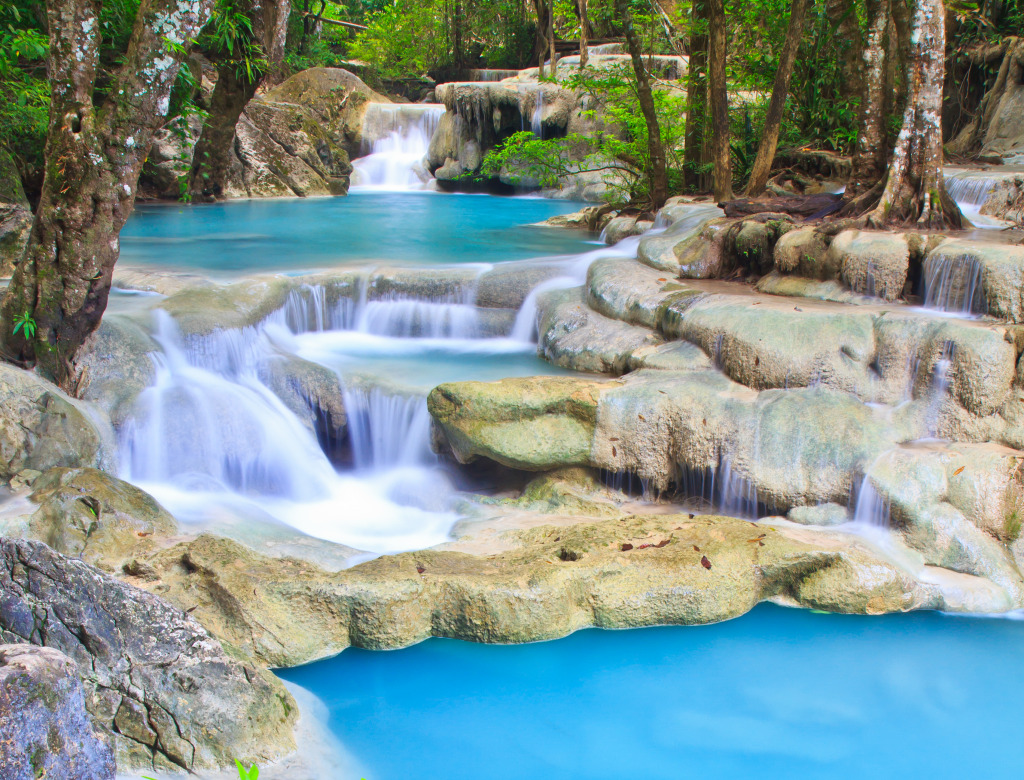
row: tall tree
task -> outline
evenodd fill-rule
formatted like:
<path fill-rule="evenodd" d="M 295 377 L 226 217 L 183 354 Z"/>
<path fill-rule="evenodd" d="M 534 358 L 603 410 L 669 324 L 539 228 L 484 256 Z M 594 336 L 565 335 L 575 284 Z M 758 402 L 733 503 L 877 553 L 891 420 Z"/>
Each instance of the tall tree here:
<path fill-rule="evenodd" d="M 0 310 L 0 350 L 6 358 L 27 365 L 35 364 L 42 373 L 69 389 L 76 382 L 73 361 L 84 340 L 98 327 L 108 299 L 114 266 L 119 254 L 118 236 L 133 208 L 139 175 L 150 148 L 153 134 L 167 119 L 172 88 L 186 52 L 210 16 L 214 0 L 141 0 L 128 46 L 117 68 L 97 88 L 102 22 L 100 0 L 48 0 L 47 13 L 50 47 L 48 75 L 51 86 L 51 106 L 45 150 L 45 175 L 26 253 L 17 265 Z M 35 327 L 13 329 L 18 322 Z"/>
<path fill-rule="evenodd" d="M 577 0 L 577 5 L 580 22 L 579 51 L 580 61 L 580 69 L 587 68 L 589 54 L 588 50 L 589 40 L 589 25 L 588 0 Z"/>
<path fill-rule="evenodd" d="M 783 114 L 789 91 L 789 86 L 802 36 L 808 0 L 793 0 L 788 28 L 774 82 L 773 89 L 763 128 L 758 150 L 744 194 L 747 197 L 759 195 L 767 184 L 777 148 Z"/>
<path fill-rule="evenodd" d="M 707 70 L 709 41 L 708 30 L 708 0 L 693 0 L 691 12 L 689 50 L 690 54 L 687 72 L 687 109 L 684 146 L 684 180 L 688 190 L 704 190 L 704 176 L 702 172 L 706 159 L 707 96 L 708 92 Z"/>
<path fill-rule="evenodd" d="M 649 198 L 653 209 L 661 209 L 668 197 L 667 170 L 665 152 L 649 77 L 643 61 L 643 52 L 642 41 L 634 25 L 629 0 L 615 0 L 615 9 L 622 26 L 637 82 L 637 97 L 646 126 L 648 152 L 650 163 L 647 172 Z"/>
<path fill-rule="evenodd" d="M 891 157 L 880 201 L 868 218 L 869 224 L 879 226 L 891 224 L 916 222 L 921 227 L 940 229 L 945 226 L 962 227 L 963 217 L 958 207 L 945 190 L 943 172 L 944 153 L 941 122 L 945 59 L 945 10 L 943 0 L 917 0 L 908 43 L 907 107 L 903 117 L 901 130 Z"/>
<path fill-rule="evenodd" d="M 210 109 L 194 149 L 189 178 L 189 190 L 193 198 L 199 200 L 215 200 L 223 197 L 234 156 L 235 128 L 243 110 L 265 81 L 275 81 L 280 74 L 283 61 L 288 19 L 291 8 L 290 0 L 216 0 L 213 17 L 208 32 L 204 34 L 206 49 L 217 65 L 218 78 L 210 100 Z"/>
<path fill-rule="evenodd" d="M 545 60 L 548 47 L 548 22 L 549 18 L 548 5 L 544 0 L 533 0 L 533 4 L 537 20 L 537 33 L 535 46 L 538 63 L 538 75 L 542 80 L 545 76 Z"/>
<path fill-rule="evenodd" d="M 711 129 L 712 133 L 711 154 L 714 167 L 713 180 L 713 195 L 718 202 L 732 199 L 732 175 L 726 66 L 727 48 L 727 33 L 724 0 L 707 0 L 709 15 L 709 99 L 711 111 Z"/>
<path fill-rule="evenodd" d="M 886 34 L 890 26 L 890 0 L 867 0 L 866 7 L 869 25 L 863 51 L 862 90 L 857 144 L 852 161 L 852 173 L 847 184 L 846 195 L 853 205 L 852 211 L 863 210 L 863 204 L 880 193 L 887 155 L 885 131 L 886 63 Z"/>

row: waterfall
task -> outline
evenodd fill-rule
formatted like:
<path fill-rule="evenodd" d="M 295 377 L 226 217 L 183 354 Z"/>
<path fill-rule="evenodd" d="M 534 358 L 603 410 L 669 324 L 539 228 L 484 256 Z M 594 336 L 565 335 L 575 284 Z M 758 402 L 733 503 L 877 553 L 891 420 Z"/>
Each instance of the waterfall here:
<path fill-rule="evenodd" d="M 987 310 L 984 287 L 984 267 L 975 255 L 967 254 L 946 255 L 942 252 L 940 247 L 929 254 L 924 263 L 924 306 L 958 314 L 986 314 Z"/>
<path fill-rule="evenodd" d="M 980 213 L 985 202 L 997 185 L 997 180 L 987 176 L 978 171 L 960 171 L 944 178 L 945 187 L 948 193 L 958 205 L 961 211 L 976 227 L 998 229 L 1007 226 L 1004 222 Z"/>
<path fill-rule="evenodd" d="M 531 132 L 539 139 L 543 139 L 543 125 L 542 125 L 544 106 L 544 94 L 543 87 L 538 87 L 534 92 L 534 108 L 531 120 Z"/>
<path fill-rule="evenodd" d="M 470 69 L 468 73 L 470 81 L 477 82 L 498 82 L 508 78 L 513 78 L 519 75 L 519 71 L 515 70 L 495 69 Z"/>
<path fill-rule="evenodd" d="M 348 389 L 344 394 L 353 462 L 360 469 L 380 469 L 396 466 L 408 466 L 436 462 L 429 443 L 430 420 L 425 401 L 421 396 L 387 393 L 378 388 L 368 390 Z"/>
<path fill-rule="evenodd" d="M 423 190 L 432 179 L 423 164 L 431 139 L 445 108 L 439 104 L 393 104 L 371 103 L 367 108 L 363 124 L 363 156 L 353 161 L 352 186 L 385 190 Z"/>
<path fill-rule="evenodd" d="M 853 513 L 853 523 L 868 527 L 887 529 L 891 526 L 891 502 L 879 494 L 869 478 L 870 469 L 862 479 L 856 493 L 856 501 Z"/>

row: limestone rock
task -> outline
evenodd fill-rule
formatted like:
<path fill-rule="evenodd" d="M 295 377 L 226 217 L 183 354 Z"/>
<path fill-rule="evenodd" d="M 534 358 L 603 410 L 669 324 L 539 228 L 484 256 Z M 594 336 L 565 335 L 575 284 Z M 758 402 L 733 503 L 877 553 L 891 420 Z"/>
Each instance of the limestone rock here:
<path fill-rule="evenodd" d="M 121 769 L 168 769 L 192 771 L 228 766 L 237 758 L 247 762 L 264 762 L 294 750 L 292 731 L 297 711 L 291 697 L 273 675 L 232 659 L 194 618 L 153 595 L 111 578 L 85 563 L 64 557 L 40 542 L 0 540 L 0 637 L 3 641 L 39 643 L 63 652 L 75 662 L 84 680 L 86 707 L 96 724 L 114 744 Z"/>
<path fill-rule="evenodd" d="M 902 297 L 908 276 L 910 251 L 904 235 L 871 231 L 844 231 L 834 238 L 829 248 L 830 266 L 839 265 L 842 281 L 854 291 L 870 296 L 895 301 Z"/>
<path fill-rule="evenodd" d="M 31 372 L 0 362 L 0 482 L 9 481 L 21 471 L 42 472 L 54 467 L 102 466 L 111 463 L 113 455 L 112 434 L 107 423 L 95 408 L 69 397 L 58 388 Z"/>
<path fill-rule="evenodd" d="M 79 670 L 70 659 L 55 649 L 22 644 L 0 645 L 0 774 L 7 780 L 113 780 L 115 772 L 114 754 L 108 742 L 95 732 L 85 709 L 82 687 L 78 678 Z"/>
<path fill-rule="evenodd" d="M 156 544 L 177 532 L 177 524 L 173 517 L 150 495 L 132 485 L 93 468 L 72 469 L 56 468 L 46 472 L 33 483 L 32 501 L 40 506 L 29 520 L 29 535 L 45 543 L 58 552 L 116 572 L 132 557 L 153 549 Z"/>
<path fill-rule="evenodd" d="M 553 364 L 579 371 L 620 374 L 628 370 L 629 356 L 640 347 L 661 344 L 662 338 L 652 330 L 608 318 L 592 310 L 586 303 L 585 294 L 581 287 L 547 291 L 538 297 L 539 323 L 539 351 Z"/>
<path fill-rule="evenodd" d="M 428 408 L 460 462 L 468 462 L 480 455 L 514 467 L 529 470 L 547 470 L 560 467 L 588 465 L 590 448 L 595 426 L 599 382 L 555 377 L 535 377 L 505 380 L 497 385 L 475 382 L 441 384 L 428 395 Z"/>

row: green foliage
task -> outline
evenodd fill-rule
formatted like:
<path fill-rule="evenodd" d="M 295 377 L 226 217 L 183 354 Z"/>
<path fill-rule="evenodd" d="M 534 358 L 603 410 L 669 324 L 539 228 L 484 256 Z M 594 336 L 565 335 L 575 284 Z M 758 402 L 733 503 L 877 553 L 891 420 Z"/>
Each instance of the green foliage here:
<path fill-rule="evenodd" d="M 204 28 L 199 40 L 199 47 L 219 63 L 234 67 L 238 80 L 253 83 L 257 81 L 267 69 L 268 65 L 262 45 L 256 38 L 253 32 L 251 20 L 246 12 L 235 5 L 235 0 L 216 0 L 210 20 Z"/>
<path fill-rule="evenodd" d="M 603 124 L 588 134 L 570 134 L 561 138 L 541 140 L 528 133 L 516 133 L 485 157 L 482 168 L 483 175 L 495 176 L 502 172 L 508 178 L 522 182 L 533 182 L 543 187 L 555 186 L 560 178 L 575 172 L 602 171 L 615 199 L 636 202 L 648 202 L 650 190 L 648 176 L 651 168 L 647 140 L 647 124 L 639 108 L 636 78 L 631 66 L 622 65 L 608 70 L 588 69 L 566 80 L 563 85 L 587 93 L 591 108 L 584 113 L 585 118 L 596 120 L 600 117 Z M 682 186 L 685 98 L 668 90 L 656 90 L 654 94 L 655 107 L 665 151 L 670 191 L 679 192 Z"/>
<path fill-rule="evenodd" d="M 37 329 L 37 325 L 34 319 L 27 310 L 21 314 L 16 316 L 13 331 L 13 335 L 17 335 L 20 329 L 26 340 L 31 340 L 35 336 Z"/>
<path fill-rule="evenodd" d="M 259 774 L 259 769 L 254 763 L 247 771 L 241 761 L 237 760 L 235 761 L 239 775 L 239 780 L 258 780 Z"/>
<path fill-rule="evenodd" d="M 48 123 L 49 87 L 45 71 L 48 52 L 48 40 L 38 21 L 31 13 L 30 3 L 23 1 L 0 5 L 0 141 L 20 164 L 20 169 L 41 168 L 43 147 Z"/>

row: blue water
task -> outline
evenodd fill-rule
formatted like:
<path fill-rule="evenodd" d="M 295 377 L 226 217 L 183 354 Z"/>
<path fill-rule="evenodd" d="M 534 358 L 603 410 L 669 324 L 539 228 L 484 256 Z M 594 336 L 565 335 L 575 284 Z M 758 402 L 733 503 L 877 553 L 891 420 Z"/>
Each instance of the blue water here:
<path fill-rule="evenodd" d="M 121 233 L 121 263 L 229 273 L 264 271 L 308 271 L 366 262 L 417 264 L 488 263 L 547 255 L 574 254 L 594 248 L 585 233 L 561 229 L 530 227 L 533 223 L 580 208 L 578 203 L 545 199 L 421 193 L 364 193 L 335 198 L 251 200 L 199 205 L 139 205 Z"/>
<path fill-rule="evenodd" d="M 489 646 L 439 639 L 390 653 L 350 649 L 334 659 L 280 672 L 282 677 L 314 692 L 329 707 L 331 727 L 368 780 L 588 779 L 643 780 L 690 778 L 1019 778 L 1024 776 L 1024 622 L 950 617 L 935 613 L 877 617 L 830 615 L 763 605 L 740 619 L 710 626 L 614 631 L 587 630 L 554 642 L 515 646 Z"/>

